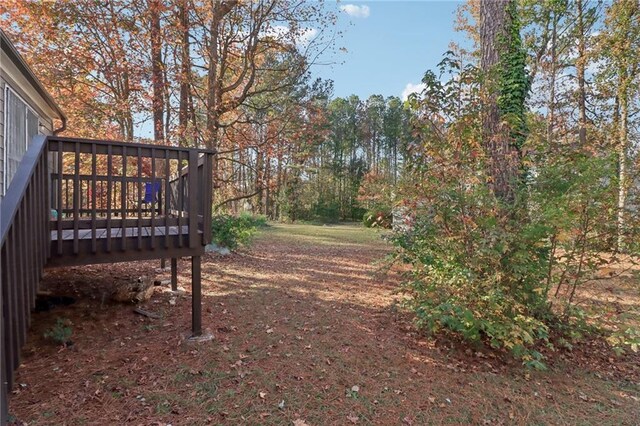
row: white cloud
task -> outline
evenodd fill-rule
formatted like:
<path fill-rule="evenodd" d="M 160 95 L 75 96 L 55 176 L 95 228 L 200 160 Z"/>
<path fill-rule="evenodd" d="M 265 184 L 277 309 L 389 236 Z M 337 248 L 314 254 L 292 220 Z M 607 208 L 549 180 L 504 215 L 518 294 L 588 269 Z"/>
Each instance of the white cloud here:
<path fill-rule="evenodd" d="M 315 28 L 303 28 L 297 38 L 297 44 L 303 47 L 306 46 L 313 41 L 314 38 L 318 35 L 319 31 Z"/>
<path fill-rule="evenodd" d="M 407 84 L 402 92 L 401 96 L 401 100 L 406 101 L 411 93 L 419 93 L 426 88 L 424 83 L 412 84 L 414 83 L 407 83 Z"/>
<path fill-rule="evenodd" d="M 340 5 L 340 10 L 341 10 L 350 16 L 357 18 L 367 18 L 370 14 L 370 10 L 369 6 L 365 5 L 360 6 L 352 4 Z"/>

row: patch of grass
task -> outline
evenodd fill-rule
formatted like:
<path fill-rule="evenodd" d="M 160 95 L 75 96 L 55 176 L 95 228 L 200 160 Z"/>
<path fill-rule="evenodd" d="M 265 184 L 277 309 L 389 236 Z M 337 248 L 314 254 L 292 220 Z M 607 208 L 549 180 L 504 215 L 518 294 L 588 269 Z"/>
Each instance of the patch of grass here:
<path fill-rule="evenodd" d="M 174 375 L 173 380 L 176 383 L 184 383 L 191 380 L 193 376 L 189 371 L 189 368 L 185 366 L 180 366 Z"/>
<path fill-rule="evenodd" d="M 218 387 L 216 381 L 208 381 L 197 383 L 195 387 L 198 392 L 202 394 L 203 397 L 207 398 L 213 398 L 217 396 L 218 391 Z"/>
<path fill-rule="evenodd" d="M 336 246 L 347 245 L 360 245 L 383 244 L 381 236 L 384 231 L 366 228 L 360 224 L 355 223 L 353 224 L 321 225 L 305 224 L 275 224 L 262 232 L 259 238 L 280 239 L 285 239 L 294 242 L 316 245 L 332 245 Z"/>
<path fill-rule="evenodd" d="M 165 415 L 171 413 L 171 407 L 168 401 L 166 400 L 156 404 L 155 410 L 156 414 L 161 415 Z"/>
<path fill-rule="evenodd" d="M 198 406 L 197 401 L 185 394 L 175 391 L 165 391 L 161 392 L 144 394 L 144 398 L 148 404 L 152 407 L 156 415 L 168 415 L 175 412 L 179 412 L 190 409 L 196 409 Z"/>
<path fill-rule="evenodd" d="M 56 414 L 55 412 L 51 411 L 45 411 L 43 412 L 42 413 L 42 417 L 46 419 L 48 419 L 53 418 Z"/>

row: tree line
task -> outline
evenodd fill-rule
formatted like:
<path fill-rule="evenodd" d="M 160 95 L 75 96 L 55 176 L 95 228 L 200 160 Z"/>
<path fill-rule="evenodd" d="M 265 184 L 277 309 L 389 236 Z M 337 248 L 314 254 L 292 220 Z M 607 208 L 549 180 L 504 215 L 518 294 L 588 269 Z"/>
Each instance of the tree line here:
<path fill-rule="evenodd" d="M 315 2 L 276 0 L 206 2 L 195 0 L 129 0 L 54 2 L 12 0 L 4 3 L 0 22 L 69 117 L 67 134 L 72 136 L 149 142 L 217 150 L 215 169 L 215 211 L 236 213 L 247 210 L 281 220 L 315 219 L 330 220 L 361 219 L 365 204 L 358 202 L 358 191 L 363 180 L 383 178 L 390 182 L 397 182 L 409 137 L 408 112 L 400 99 L 381 97 L 333 99 L 331 82 L 312 79 L 310 69 L 321 55 L 329 55 L 336 45 L 335 11 Z M 140 137 L 142 128 L 153 136 Z"/>

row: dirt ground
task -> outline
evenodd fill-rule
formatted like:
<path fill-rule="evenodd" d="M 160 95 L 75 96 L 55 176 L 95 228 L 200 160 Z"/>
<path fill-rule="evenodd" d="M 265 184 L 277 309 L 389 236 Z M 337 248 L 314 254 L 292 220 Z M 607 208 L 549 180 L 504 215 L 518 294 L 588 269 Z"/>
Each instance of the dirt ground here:
<path fill-rule="evenodd" d="M 409 317 L 396 306 L 398 274 L 380 274 L 374 262 L 390 250 L 375 232 L 355 226 L 276 225 L 263 232 L 250 248 L 229 256 L 207 255 L 203 260 L 203 324 L 216 338 L 204 343 L 186 342 L 191 323 L 189 260 L 180 261 L 180 284 L 188 293 L 175 299 L 162 284 L 142 307 L 162 316 L 158 320 L 135 314 L 132 306 L 109 302 L 115 284 L 145 276 L 167 281 L 168 272 L 156 272 L 158 261 L 96 266 L 49 271 L 42 288 L 55 294 L 75 297 L 76 303 L 35 314 L 10 403 L 10 411 L 18 424 L 83 425 L 190 425 L 209 424 L 320 425 L 379 424 L 388 425 L 451 424 L 594 424 L 603 425 L 640 424 L 640 358 L 636 355 L 615 356 L 598 340 L 578 346 L 571 352 L 554 353 L 547 372 L 528 372 L 518 362 L 480 348 L 465 348 L 454 342 L 436 341 L 414 331 Z M 65 349 L 42 337 L 59 317 L 71 321 L 73 345 Z"/>

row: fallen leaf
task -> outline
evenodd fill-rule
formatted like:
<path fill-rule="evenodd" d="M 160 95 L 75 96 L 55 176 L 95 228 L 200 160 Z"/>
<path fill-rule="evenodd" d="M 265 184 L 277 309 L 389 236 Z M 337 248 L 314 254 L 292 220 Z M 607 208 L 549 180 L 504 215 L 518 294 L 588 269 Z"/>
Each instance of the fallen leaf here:
<path fill-rule="evenodd" d="M 293 426 L 310 426 L 304 420 L 300 419 L 297 419 L 293 421 Z"/>
<path fill-rule="evenodd" d="M 261 399 L 265 399 L 266 395 L 266 393 L 264 392 L 259 392 L 259 396 Z"/>
<path fill-rule="evenodd" d="M 350 422 L 354 424 L 358 423 L 359 419 L 359 417 L 358 416 L 354 414 L 350 414 L 347 418 Z"/>

